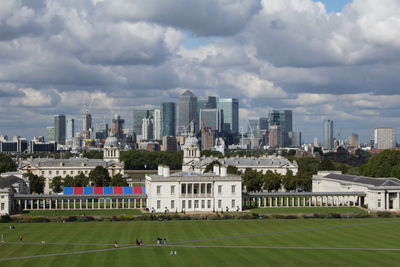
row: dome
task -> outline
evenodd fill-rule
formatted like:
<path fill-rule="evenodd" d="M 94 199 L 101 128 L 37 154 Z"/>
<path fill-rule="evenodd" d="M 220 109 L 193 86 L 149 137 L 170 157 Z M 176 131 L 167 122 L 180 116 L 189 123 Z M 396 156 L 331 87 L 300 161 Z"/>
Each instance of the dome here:
<path fill-rule="evenodd" d="M 112 136 L 111 136 L 107 138 L 105 142 L 105 146 L 107 147 L 118 146 L 118 141 L 116 137 Z"/>
<path fill-rule="evenodd" d="M 198 144 L 198 139 L 195 137 L 191 136 L 191 137 L 186 138 L 185 142 L 185 146 L 193 146 L 193 145 L 197 146 Z"/>

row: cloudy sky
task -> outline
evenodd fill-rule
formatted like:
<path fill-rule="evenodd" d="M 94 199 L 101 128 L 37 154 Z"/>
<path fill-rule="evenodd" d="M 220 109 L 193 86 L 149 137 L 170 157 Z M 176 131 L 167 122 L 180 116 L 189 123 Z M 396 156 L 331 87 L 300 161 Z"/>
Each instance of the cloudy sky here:
<path fill-rule="evenodd" d="M 153 107 L 162 102 L 175 101 L 185 89 L 191 89 L 197 96 L 208 95 L 239 98 L 241 119 L 263 116 L 272 108 L 286 108 L 294 110 L 294 129 L 302 132 L 305 141 L 311 141 L 314 136 L 322 137 L 323 120 L 329 118 L 335 121 L 335 136 L 343 128 L 341 135 L 345 136 L 352 132 L 359 133 L 363 141 L 370 139 L 374 127 L 385 126 L 399 128 L 400 122 L 400 0 L 326 0 L 321 2 L 308 0 L 203 0 L 199 1 L 177 0 L 104 0 L 0 0 L 0 134 L 26 136 L 45 135 L 45 127 L 53 123 L 53 115 L 61 113 L 77 119 L 79 129 L 82 109 L 87 106 L 97 122 L 109 121 L 114 113 L 120 113 L 126 120 L 126 127 L 131 129 L 133 108 Z"/>

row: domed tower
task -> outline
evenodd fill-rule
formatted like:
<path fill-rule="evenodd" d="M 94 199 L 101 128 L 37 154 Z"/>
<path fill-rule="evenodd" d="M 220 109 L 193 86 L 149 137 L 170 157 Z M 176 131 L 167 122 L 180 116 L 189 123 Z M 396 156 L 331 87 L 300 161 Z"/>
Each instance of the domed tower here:
<path fill-rule="evenodd" d="M 200 161 L 201 152 L 200 147 L 198 143 L 198 139 L 192 134 L 185 141 L 185 143 L 183 147 L 183 153 L 184 151 L 182 170 L 184 172 L 190 171 L 194 171 L 194 165 L 198 162 Z"/>
<path fill-rule="evenodd" d="M 120 152 L 117 138 L 113 136 L 111 136 L 107 138 L 105 142 L 104 149 L 103 160 L 106 161 L 111 161 L 120 162 L 119 158 L 120 156 Z"/>

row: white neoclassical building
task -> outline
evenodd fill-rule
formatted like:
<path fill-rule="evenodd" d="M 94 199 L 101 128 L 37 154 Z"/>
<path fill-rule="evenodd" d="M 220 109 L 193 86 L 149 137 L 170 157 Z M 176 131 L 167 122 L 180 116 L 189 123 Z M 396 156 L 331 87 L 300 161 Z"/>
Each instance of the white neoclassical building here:
<path fill-rule="evenodd" d="M 187 171 L 171 174 L 170 173 L 169 167 L 159 166 L 157 175 L 146 175 L 147 208 L 151 211 L 156 212 L 184 212 L 193 212 L 242 211 L 242 185 L 240 176 L 227 174 L 227 167 L 214 166 L 214 173 L 208 173 L 204 174 Z"/>
<path fill-rule="evenodd" d="M 108 170 L 110 177 L 119 174 L 124 175 L 124 163 L 119 161 L 120 152 L 118 146 L 117 139 L 114 137 L 108 137 L 105 142 L 103 159 L 74 158 L 68 159 L 50 159 L 46 158 L 30 159 L 22 163 L 19 168 L 19 171 L 24 174 L 30 172 L 34 174 L 45 178 L 45 183 L 44 194 L 52 194 L 50 186 L 52 179 L 57 176 L 66 177 L 67 175 L 74 176 L 84 173 L 87 177 L 91 171 L 98 166 L 102 166 Z"/>
<path fill-rule="evenodd" d="M 325 172 L 318 172 L 318 174 L 313 176 L 312 183 L 312 193 L 325 192 L 364 192 L 365 196 L 362 203 L 368 206 L 368 209 L 372 211 L 400 211 L 400 180 L 396 178 L 374 178 L 341 174 L 341 172 L 327 171 Z"/>

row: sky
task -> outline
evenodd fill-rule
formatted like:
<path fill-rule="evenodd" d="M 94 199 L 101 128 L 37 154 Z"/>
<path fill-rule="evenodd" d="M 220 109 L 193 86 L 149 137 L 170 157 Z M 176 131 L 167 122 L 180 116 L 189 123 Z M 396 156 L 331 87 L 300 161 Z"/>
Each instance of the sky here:
<path fill-rule="evenodd" d="M 301 131 L 305 142 L 311 142 L 314 136 L 322 140 L 323 120 L 332 119 L 335 125 L 334 135 L 344 137 L 353 132 L 359 134 L 362 141 L 372 139 L 374 127 L 394 127 L 399 134 L 400 116 L 400 74 L 400 42 L 397 36 L 400 29 L 400 2 L 396 0 L 327 0 L 323 1 L 301 0 L 206 0 L 198 1 L 176 0 L 163 1 L 159 0 L 0 0 L 0 135 L 32 137 L 46 134 L 46 126 L 52 125 L 54 114 L 65 114 L 76 119 L 77 129 L 81 128 L 82 111 L 88 109 L 98 124 L 110 121 L 113 115 L 119 113 L 126 121 L 126 128 L 132 128 L 132 109 L 157 107 L 161 102 L 177 101 L 180 94 L 189 88 L 198 96 L 239 97 L 241 125 L 245 127 L 247 118 L 266 117 L 270 109 L 292 109 L 294 116 L 294 131 Z"/>

